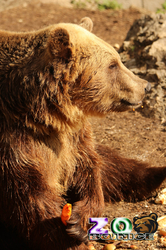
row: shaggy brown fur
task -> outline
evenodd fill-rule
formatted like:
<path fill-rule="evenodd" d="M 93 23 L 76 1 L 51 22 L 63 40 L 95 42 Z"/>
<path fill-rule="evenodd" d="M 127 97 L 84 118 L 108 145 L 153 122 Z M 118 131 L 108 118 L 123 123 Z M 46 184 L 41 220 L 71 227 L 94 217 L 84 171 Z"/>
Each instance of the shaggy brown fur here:
<path fill-rule="evenodd" d="M 101 116 L 113 111 L 124 111 L 132 107 L 139 106 L 149 86 L 146 81 L 140 79 L 127 70 L 121 62 L 118 54 L 112 47 L 83 28 L 85 23 L 86 27 L 92 28 L 92 22 L 88 23 L 88 19 L 83 19 L 81 26 L 70 24 L 64 24 L 54 25 L 37 32 L 23 33 L 16 33 L 0 31 L 0 160 L 1 164 L 0 171 L 0 192 L 1 196 L 0 209 L 0 249 L 35 250 L 46 250 L 87 249 L 87 231 L 88 217 L 99 217 L 104 208 L 104 196 L 107 201 L 113 200 L 142 198 L 147 195 L 163 181 L 166 175 L 166 168 L 150 168 L 144 163 L 122 158 L 105 146 L 97 146 L 94 142 L 90 124 L 87 120 L 88 115 L 96 115 Z M 62 208 L 66 202 L 72 203 L 73 207 L 72 215 L 67 227 L 63 225 L 60 219 Z"/>

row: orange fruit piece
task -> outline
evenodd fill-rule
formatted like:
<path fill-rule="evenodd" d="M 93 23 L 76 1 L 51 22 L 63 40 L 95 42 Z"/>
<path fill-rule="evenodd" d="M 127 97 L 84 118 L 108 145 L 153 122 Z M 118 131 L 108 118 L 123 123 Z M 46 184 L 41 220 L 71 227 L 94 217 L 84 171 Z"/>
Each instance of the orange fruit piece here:
<path fill-rule="evenodd" d="M 66 204 L 65 205 L 62 210 L 61 217 L 61 221 L 62 221 L 64 225 L 68 225 L 67 224 L 66 220 L 67 221 L 70 219 L 72 210 L 72 205 L 68 203 Z"/>
<path fill-rule="evenodd" d="M 93 246 L 91 243 L 88 247 L 89 250 L 95 250 L 94 246 Z"/>

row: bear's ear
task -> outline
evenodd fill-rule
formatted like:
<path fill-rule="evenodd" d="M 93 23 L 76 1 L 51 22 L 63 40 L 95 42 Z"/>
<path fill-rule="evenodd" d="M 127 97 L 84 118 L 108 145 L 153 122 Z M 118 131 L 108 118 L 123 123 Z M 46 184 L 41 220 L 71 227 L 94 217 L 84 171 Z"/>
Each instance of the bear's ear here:
<path fill-rule="evenodd" d="M 93 28 L 93 24 L 92 20 L 88 17 L 83 17 L 85 18 L 82 18 L 79 25 L 91 32 Z"/>
<path fill-rule="evenodd" d="M 150 217 L 154 220 L 156 221 L 158 217 L 157 214 L 153 213 L 152 213 L 148 216 Z"/>
<path fill-rule="evenodd" d="M 64 29 L 62 28 L 58 28 L 50 32 L 50 36 L 48 42 L 49 49 L 51 53 L 53 56 L 65 59 L 70 59 L 72 55 L 72 46 L 70 42 L 69 33 Z"/>
<path fill-rule="evenodd" d="M 138 217 L 134 217 L 133 219 L 133 223 L 135 223 L 135 221 L 136 221 L 140 218 Z"/>

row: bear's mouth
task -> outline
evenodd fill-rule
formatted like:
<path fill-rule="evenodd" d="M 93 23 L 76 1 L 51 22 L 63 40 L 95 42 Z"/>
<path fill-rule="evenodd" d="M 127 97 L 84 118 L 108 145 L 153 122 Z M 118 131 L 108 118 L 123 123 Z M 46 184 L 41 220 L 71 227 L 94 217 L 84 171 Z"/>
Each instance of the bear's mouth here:
<path fill-rule="evenodd" d="M 122 99 L 121 100 L 121 104 L 132 108 L 136 108 L 141 106 L 142 105 L 142 101 L 135 103 L 130 103 L 129 101 Z"/>

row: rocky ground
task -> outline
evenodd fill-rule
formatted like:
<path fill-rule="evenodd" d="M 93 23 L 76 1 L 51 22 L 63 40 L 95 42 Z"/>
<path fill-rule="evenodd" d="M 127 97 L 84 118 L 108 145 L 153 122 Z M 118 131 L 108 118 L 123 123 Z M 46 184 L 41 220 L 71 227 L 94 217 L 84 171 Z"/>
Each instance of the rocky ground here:
<path fill-rule="evenodd" d="M 166 14 L 161 14 L 157 15 L 153 14 L 145 16 L 140 19 L 135 21 L 133 25 L 129 31 L 125 40 L 120 50 L 122 60 L 129 69 L 134 73 L 145 79 L 146 79 L 152 83 L 152 88 L 146 97 L 144 104 L 144 108 L 140 111 L 146 116 L 155 116 L 156 118 L 160 118 L 161 122 L 166 125 L 166 108 L 165 104 L 166 100 L 166 44 Z"/>
<path fill-rule="evenodd" d="M 62 7 L 52 3 L 45 4 L 38 1 L 32 4 L 23 3 L 19 6 L 14 8 L 10 4 L 10 9 L 0 12 L 0 29 L 15 31 L 26 31 L 38 29 L 54 23 L 63 22 L 67 22 L 78 23 L 83 16 L 90 16 L 94 23 L 94 33 L 112 45 L 121 46 L 129 30 L 135 19 L 142 17 L 146 12 L 131 8 L 126 10 L 112 11 L 111 10 L 102 12 Z M 152 166 L 161 166 L 166 165 L 166 148 L 165 144 L 166 138 L 166 129 L 159 116 L 153 116 L 149 113 L 147 114 L 136 111 L 132 111 L 124 113 L 113 113 L 102 119 L 93 118 L 91 119 L 94 129 L 94 135 L 99 143 L 107 144 L 114 148 L 126 157 L 135 158 L 139 160 L 151 162 Z M 108 205 L 105 211 L 103 211 L 103 216 L 108 217 L 110 222 L 113 218 L 120 217 L 127 217 L 132 221 L 134 216 L 148 215 L 152 212 L 156 213 L 158 216 L 162 216 L 166 214 L 166 205 L 156 205 L 153 198 L 156 194 L 153 194 L 153 197 L 141 202 L 131 203 L 122 202 Z M 136 242 L 132 243 L 141 250 L 149 249 L 163 249 L 163 245 L 156 240 L 150 242 L 146 241 Z M 131 243 L 126 243 L 115 242 L 117 249 L 131 249 Z M 103 243 L 95 245 L 95 249 L 102 249 Z"/>

